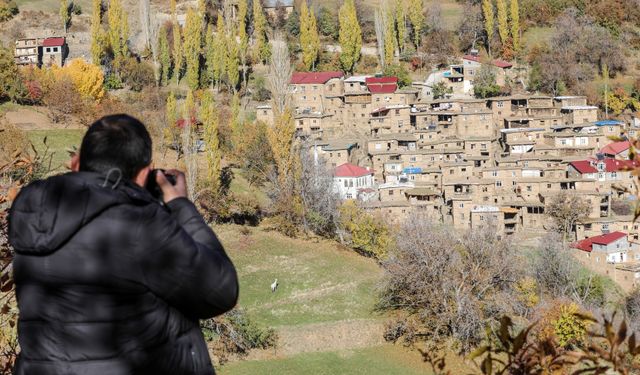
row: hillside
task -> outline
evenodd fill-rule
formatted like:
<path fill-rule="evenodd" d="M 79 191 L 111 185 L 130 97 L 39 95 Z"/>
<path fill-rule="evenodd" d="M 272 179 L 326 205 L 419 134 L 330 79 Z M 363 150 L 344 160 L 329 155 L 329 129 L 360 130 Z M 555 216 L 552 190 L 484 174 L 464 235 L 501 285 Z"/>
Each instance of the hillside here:
<path fill-rule="evenodd" d="M 220 373 L 224 375 L 259 374 L 420 374 L 429 373 L 429 366 L 422 362 L 420 355 L 401 346 L 384 343 L 382 335 L 384 317 L 374 312 L 376 286 L 383 273 L 373 260 L 362 257 L 330 241 L 309 241 L 288 238 L 261 228 L 251 228 L 250 235 L 243 235 L 238 226 L 224 225 L 214 227 L 239 271 L 241 284 L 240 305 L 259 324 L 275 328 L 279 336 L 278 348 L 250 354 L 247 360 L 229 363 L 222 367 Z M 273 295 L 268 287 L 277 277 L 280 287 Z"/>

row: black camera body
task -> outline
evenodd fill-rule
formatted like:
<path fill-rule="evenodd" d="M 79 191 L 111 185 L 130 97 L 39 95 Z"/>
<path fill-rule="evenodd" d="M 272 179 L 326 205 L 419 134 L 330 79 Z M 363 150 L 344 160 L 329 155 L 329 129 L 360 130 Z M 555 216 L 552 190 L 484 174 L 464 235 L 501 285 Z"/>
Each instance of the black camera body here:
<path fill-rule="evenodd" d="M 175 176 L 166 174 L 164 169 L 153 169 L 149 173 L 145 187 L 153 197 L 161 201 L 163 196 L 162 191 L 156 180 L 157 173 L 160 171 L 164 174 L 168 182 L 175 186 L 176 180 Z"/>

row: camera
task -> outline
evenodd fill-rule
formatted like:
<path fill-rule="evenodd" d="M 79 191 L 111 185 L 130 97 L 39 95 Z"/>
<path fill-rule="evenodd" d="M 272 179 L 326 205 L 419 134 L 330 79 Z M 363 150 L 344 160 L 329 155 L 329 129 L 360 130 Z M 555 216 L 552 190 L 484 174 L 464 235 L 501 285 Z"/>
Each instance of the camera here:
<path fill-rule="evenodd" d="M 153 197 L 161 201 L 163 196 L 162 191 L 160 187 L 157 183 L 156 178 L 158 172 L 162 172 L 165 176 L 168 182 L 175 186 L 176 180 L 175 176 L 166 174 L 164 169 L 153 169 L 149 173 L 145 187 L 150 193 Z"/>

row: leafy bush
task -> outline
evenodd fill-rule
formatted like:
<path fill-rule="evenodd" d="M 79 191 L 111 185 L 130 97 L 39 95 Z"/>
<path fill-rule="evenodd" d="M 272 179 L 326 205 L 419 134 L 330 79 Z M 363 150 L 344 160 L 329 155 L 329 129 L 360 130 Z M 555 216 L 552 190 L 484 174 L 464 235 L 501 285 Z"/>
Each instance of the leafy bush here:
<path fill-rule="evenodd" d="M 110 90 L 116 90 L 121 89 L 124 87 L 122 82 L 120 78 L 116 75 L 115 74 L 111 74 L 106 77 L 104 84 L 105 89 Z"/>
<path fill-rule="evenodd" d="M 391 231 L 380 217 L 375 217 L 368 213 L 358 206 L 352 201 L 346 201 L 340 208 L 340 217 L 341 225 L 346 234 L 351 246 L 356 249 L 361 251 L 366 254 L 381 259 L 386 258 L 392 243 Z"/>
<path fill-rule="evenodd" d="M 223 363 L 227 361 L 230 355 L 246 356 L 251 349 L 264 349 L 275 346 L 277 341 L 277 334 L 273 329 L 260 327 L 253 321 L 248 316 L 242 309 L 235 309 L 219 317 L 202 321 L 201 327 L 206 340 L 213 343 L 213 350 L 220 362 Z"/>
<path fill-rule="evenodd" d="M 384 76 L 396 76 L 398 79 L 398 84 L 400 88 L 410 86 L 412 82 L 408 72 L 404 65 L 400 64 L 393 64 L 387 66 L 384 71 Z"/>
<path fill-rule="evenodd" d="M 7 1 L 8 0 L 0 0 L 0 22 L 3 22 L 8 20 L 19 13 L 19 10 L 17 5 L 15 1 L 11 0 Z"/>
<path fill-rule="evenodd" d="M 135 58 L 130 58 L 123 64 L 120 70 L 120 76 L 122 80 L 131 90 L 139 92 L 146 87 L 155 84 L 155 78 L 153 69 L 150 64 L 143 62 L 138 62 Z"/>

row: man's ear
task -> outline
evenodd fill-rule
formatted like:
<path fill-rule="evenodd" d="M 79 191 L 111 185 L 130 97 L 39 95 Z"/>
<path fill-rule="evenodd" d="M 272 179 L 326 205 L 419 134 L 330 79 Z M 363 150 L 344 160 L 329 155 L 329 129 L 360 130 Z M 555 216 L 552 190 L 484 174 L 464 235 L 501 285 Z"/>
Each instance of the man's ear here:
<path fill-rule="evenodd" d="M 74 172 L 78 172 L 80 167 L 80 157 L 78 152 L 77 152 L 72 155 L 68 166 L 70 170 Z"/>
<path fill-rule="evenodd" d="M 148 166 L 143 168 L 138 172 L 133 181 L 138 185 L 142 187 L 144 187 L 146 184 L 148 176 L 151 170 L 151 166 L 150 165 Z"/>

